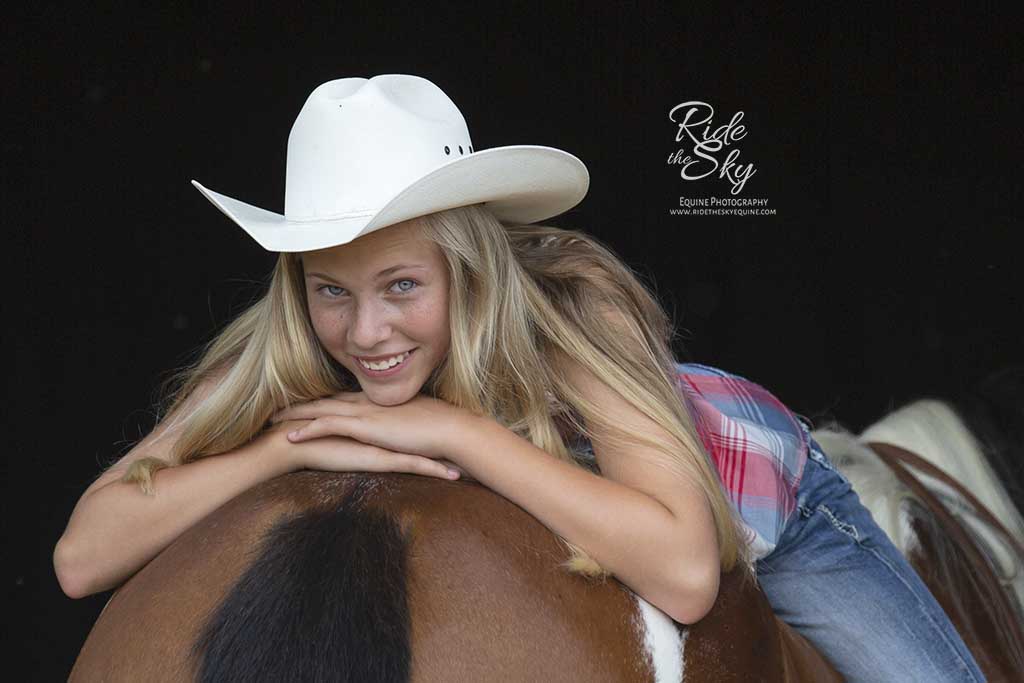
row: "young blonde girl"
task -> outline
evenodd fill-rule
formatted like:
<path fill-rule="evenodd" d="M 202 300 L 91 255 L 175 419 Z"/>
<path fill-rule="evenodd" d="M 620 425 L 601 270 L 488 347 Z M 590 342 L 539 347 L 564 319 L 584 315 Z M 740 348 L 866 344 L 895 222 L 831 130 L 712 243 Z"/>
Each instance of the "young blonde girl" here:
<path fill-rule="evenodd" d="M 856 558 L 885 564 L 858 570 L 860 595 L 810 600 L 824 584 L 809 570 L 803 596 L 796 581 L 779 582 L 773 603 L 851 679 L 891 679 L 892 666 L 936 680 L 982 680 L 968 651 L 914 572 L 874 534 L 873 521 L 804 429 L 786 442 L 783 422 L 798 424 L 771 395 L 743 378 L 702 366 L 680 366 L 671 354 L 672 325 L 654 297 L 609 249 L 584 233 L 534 223 L 572 208 L 586 192 L 587 172 L 577 158 L 549 147 L 515 146 L 474 152 L 462 116 L 443 92 L 424 78 L 393 75 L 325 82 L 311 94 L 290 135 L 284 217 L 196 187 L 263 246 L 280 254 L 265 294 L 205 347 L 198 362 L 181 373 L 158 427 L 84 492 L 55 551 L 55 567 L 65 593 L 77 597 L 118 586 L 204 515 L 256 483 L 299 469 L 408 472 L 441 477 L 469 476 L 525 508 L 569 545 L 571 571 L 612 575 L 680 623 L 699 621 L 714 605 L 720 572 L 757 561 L 758 576 L 789 575 L 783 558 L 841 542 L 849 555 L 830 554 L 833 565 Z M 772 505 L 758 507 L 749 489 L 722 482 L 723 424 L 744 429 L 750 444 L 788 443 L 777 461 L 755 448 L 741 455 L 764 465 L 756 482 L 773 488 Z M 861 612 L 822 626 L 829 610 L 852 609 L 899 585 L 917 629 L 890 634 Z M 714 398 L 722 387 L 775 407 L 780 423 Z M 856 514 L 859 539 L 811 524 L 826 515 Z M 836 645 L 852 635 L 863 635 L 863 651 Z"/>

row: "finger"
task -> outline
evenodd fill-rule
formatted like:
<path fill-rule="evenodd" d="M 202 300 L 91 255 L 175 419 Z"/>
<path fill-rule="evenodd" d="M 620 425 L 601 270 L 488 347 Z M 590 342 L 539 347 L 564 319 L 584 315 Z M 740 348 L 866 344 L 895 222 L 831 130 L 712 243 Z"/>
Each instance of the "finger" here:
<path fill-rule="evenodd" d="M 402 453 L 380 449 L 383 456 L 381 459 L 389 463 L 390 467 L 388 471 L 397 472 L 405 472 L 442 478 L 448 480 L 454 480 L 460 476 L 460 472 L 432 459 L 417 455 Z"/>
<path fill-rule="evenodd" d="M 274 422 L 296 419 L 315 419 L 319 417 L 335 414 L 346 415 L 352 414 L 352 408 L 351 403 L 332 399 L 319 399 L 287 408 L 277 412 L 273 418 Z"/>
<path fill-rule="evenodd" d="M 464 475 L 465 471 L 461 467 L 449 460 L 442 458 L 435 460 L 443 465 L 444 465 L 447 470 L 455 471 L 457 474 Z"/>
<path fill-rule="evenodd" d="M 328 436 L 336 436 L 349 437 L 362 441 L 359 434 L 359 418 L 354 416 L 334 415 L 326 415 L 317 417 L 304 426 L 291 431 L 287 435 L 290 441 L 297 442 Z"/>

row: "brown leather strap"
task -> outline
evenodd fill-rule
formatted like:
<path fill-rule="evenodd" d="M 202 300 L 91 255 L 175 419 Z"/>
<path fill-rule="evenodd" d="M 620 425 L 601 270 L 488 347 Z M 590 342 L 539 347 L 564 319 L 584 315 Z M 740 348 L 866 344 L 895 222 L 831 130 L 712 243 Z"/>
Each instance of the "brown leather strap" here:
<path fill-rule="evenodd" d="M 1024 632 L 1009 588 L 1002 584 L 988 559 L 964 528 L 935 495 L 916 477 L 909 467 L 916 467 L 948 484 L 961 493 L 980 511 L 985 510 L 974 498 L 940 469 L 907 450 L 890 444 L 872 442 L 867 444 L 914 494 L 933 516 L 940 528 L 935 531 L 947 534 L 949 541 L 956 545 L 969 566 L 963 568 L 973 579 L 976 590 L 963 593 L 952 586 L 929 586 L 938 599 L 952 600 L 953 611 L 943 605 L 989 680 L 1020 680 L 1019 672 L 1024 671 Z M 969 604 L 971 594 L 985 604 Z M 995 527 L 1014 540 L 997 521 Z M 935 560 L 926 554 L 923 559 L 926 564 Z"/>
<path fill-rule="evenodd" d="M 925 473 L 941 481 L 956 491 L 971 504 L 978 516 L 1004 536 L 1007 543 L 1011 545 L 1017 554 L 1019 559 L 1024 563 L 1024 547 L 1013 534 L 1011 534 L 986 506 L 958 482 L 940 468 L 916 454 L 898 446 L 892 444 L 870 441 L 867 445 L 880 455 L 884 455 Z"/>

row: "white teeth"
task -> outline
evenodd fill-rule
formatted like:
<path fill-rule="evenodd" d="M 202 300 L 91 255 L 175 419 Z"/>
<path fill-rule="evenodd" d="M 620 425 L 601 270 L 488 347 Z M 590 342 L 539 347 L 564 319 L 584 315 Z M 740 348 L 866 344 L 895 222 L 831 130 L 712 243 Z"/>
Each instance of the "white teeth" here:
<path fill-rule="evenodd" d="M 388 369 L 397 365 L 405 360 L 411 352 L 407 352 L 383 361 L 377 362 L 368 362 L 361 359 L 357 359 L 366 368 L 379 371 Z"/>

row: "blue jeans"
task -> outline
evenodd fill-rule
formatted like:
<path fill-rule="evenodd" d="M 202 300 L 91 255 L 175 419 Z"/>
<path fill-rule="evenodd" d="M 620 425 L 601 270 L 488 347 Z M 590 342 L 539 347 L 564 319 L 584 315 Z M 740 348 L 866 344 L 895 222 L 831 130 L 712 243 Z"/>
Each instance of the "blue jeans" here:
<path fill-rule="evenodd" d="M 863 506 L 846 478 L 832 464 L 814 439 L 797 493 L 797 509 L 791 516 L 775 549 L 756 563 L 757 579 L 777 615 L 811 642 L 849 681 L 982 681 L 986 680 L 952 623 L 924 583 Z"/>

